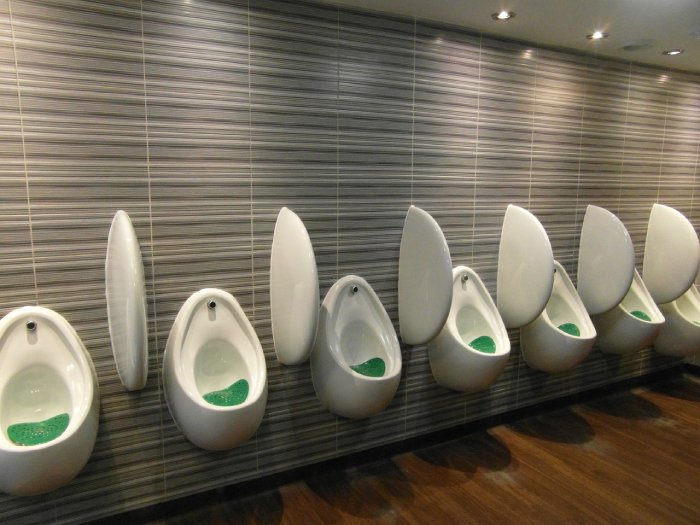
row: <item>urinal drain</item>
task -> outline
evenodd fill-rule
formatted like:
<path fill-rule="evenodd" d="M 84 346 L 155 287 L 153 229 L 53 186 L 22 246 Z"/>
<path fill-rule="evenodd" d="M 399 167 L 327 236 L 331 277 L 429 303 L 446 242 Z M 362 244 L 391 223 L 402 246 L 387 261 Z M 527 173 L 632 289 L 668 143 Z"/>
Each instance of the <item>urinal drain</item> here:
<path fill-rule="evenodd" d="M 650 322 L 651 318 L 645 313 L 641 311 L 637 310 L 631 312 L 631 316 L 632 315 L 644 321 Z"/>
<path fill-rule="evenodd" d="M 384 360 L 380 358 L 372 358 L 365 362 L 357 365 L 351 365 L 350 368 L 356 372 L 363 375 L 371 377 L 381 377 L 384 375 L 386 367 Z"/>
<path fill-rule="evenodd" d="M 233 406 L 241 404 L 247 399 L 249 392 L 249 385 L 246 379 L 242 379 L 232 384 L 228 387 L 224 389 L 207 393 L 202 397 L 209 403 L 218 406 Z"/>
<path fill-rule="evenodd" d="M 22 446 L 30 446 L 37 445 L 49 442 L 60 436 L 66 429 L 69 423 L 69 416 L 66 412 L 40 422 L 21 423 L 10 425 L 7 430 L 7 434 L 11 441 L 16 444 Z"/>
<path fill-rule="evenodd" d="M 576 337 L 580 336 L 580 331 L 576 324 L 572 323 L 564 323 L 558 327 L 560 330 L 570 335 L 576 336 Z"/>

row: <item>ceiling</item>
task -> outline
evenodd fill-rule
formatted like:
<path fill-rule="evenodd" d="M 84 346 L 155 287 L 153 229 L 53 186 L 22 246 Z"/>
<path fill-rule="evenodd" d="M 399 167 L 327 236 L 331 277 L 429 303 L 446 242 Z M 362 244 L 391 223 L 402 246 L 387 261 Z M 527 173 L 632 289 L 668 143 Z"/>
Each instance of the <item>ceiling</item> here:
<path fill-rule="evenodd" d="M 321 0 L 326 3 L 382 12 L 457 26 L 484 33 L 556 47 L 574 49 L 597 55 L 700 73 L 700 0 Z M 493 21 L 491 14 L 502 10 L 515 12 L 517 16 L 507 21 Z M 585 37 L 597 30 L 608 32 L 608 37 L 593 42 Z M 664 56 L 661 51 L 682 48 L 685 52 L 676 56 Z M 625 51 L 624 46 L 639 47 L 640 42 L 645 48 Z"/>

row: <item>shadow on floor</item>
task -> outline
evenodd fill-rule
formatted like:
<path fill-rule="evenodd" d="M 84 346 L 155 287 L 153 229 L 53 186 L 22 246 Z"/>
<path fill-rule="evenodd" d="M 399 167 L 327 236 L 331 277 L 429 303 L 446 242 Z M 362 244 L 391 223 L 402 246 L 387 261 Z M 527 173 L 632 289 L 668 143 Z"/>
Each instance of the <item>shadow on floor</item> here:
<path fill-rule="evenodd" d="M 370 463 L 359 467 L 316 475 L 306 480 L 306 483 L 311 490 L 331 506 L 355 517 L 367 519 L 378 519 L 384 516 L 395 514 L 395 500 L 413 500 L 415 496 L 410 482 L 402 471 L 389 459 Z"/>
<path fill-rule="evenodd" d="M 566 444 L 583 444 L 589 442 L 596 436 L 592 427 L 584 418 L 567 408 L 531 417 L 507 426 L 516 432 L 547 441 Z"/>
<path fill-rule="evenodd" d="M 691 401 L 700 401 L 700 377 L 692 374 L 686 374 L 684 376 L 672 381 L 650 387 L 649 390 L 664 395 L 680 399 Z"/>
<path fill-rule="evenodd" d="M 657 405 L 631 392 L 625 392 L 625 393 L 598 399 L 585 403 L 583 406 L 615 417 L 633 420 L 644 420 L 648 421 L 658 419 L 663 417 L 663 412 Z"/>
<path fill-rule="evenodd" d="M 456 440 L 419 450 L 413 453 L 419 459 L 436 466 L 460 472 L 469 476 L 473 475 L 479 468 L 492 472 L 502 471 L 510 467 L 513 460 L 510 451 L 499 439 L 484 431 Z"/>

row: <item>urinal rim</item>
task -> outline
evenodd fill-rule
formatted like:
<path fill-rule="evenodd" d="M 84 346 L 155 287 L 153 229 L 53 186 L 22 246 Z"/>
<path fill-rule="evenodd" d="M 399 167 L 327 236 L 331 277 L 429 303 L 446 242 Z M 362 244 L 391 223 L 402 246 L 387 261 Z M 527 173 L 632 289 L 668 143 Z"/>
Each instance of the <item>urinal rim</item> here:
<path fill-rule="evenodd" d="M 677 302 L 688 293 L 692 294 L 697 301 L 700 306 L 700 291 L 698 291 L 697 287 L 694 283 L 685 293 L 675 300 L 669 303 L 665 303 L 672 307 L 677 315 L 678 315 L 694 329 L 700 330 L 700 325 L 698 325 L 687 316 L 683 312 L 683 311 L 679 306 Z M 700 311 L 700 308 L 697 309 Z"/>
<path fill-rule="evenodd" d="M 483 282 L 475 271 L 469 267 L 464 265 L 460 265 L 453 268 L 452 279 L 453 277 L 453 296 L 452 303 L 446 324 L 448 328 L 450 335 L 460 348 L 471 354 L 479 357 L 488 359 L 501 357 L 510 353 L 511 348 L 510 341 L 505 326 L 498 310 Z M 473 280 L 477 283 L 478 294 L 487 296 L 491 301 L 483 301 L 496 321 L 498 330 L 493 330 L 494 334 L 503 340 L 503 344 L 497 344 L 497 349 L 495 353 L 491 354 L 480 352 L 471 347 L 462 337 L 457 327 L 456 318 L 464 303 L 460 303 L 459 307 L 455 307 L 454 303 L 458 300 L 455 296 L 465 297 L 469 294 L 454 294 L 454 287 L 463 273 L 468 273 Z M 486 321 L 490 328 L 494 328 Z M 495 332 L 502 332 L 499 334 Z"/>
<path fill-rule="evenodd" d="M 354 275 L 346 275 L 334 283 L 325 296 L 320 314 L 323 318 L 319 320 L 325 324 L 326 341 L 325 343 L 334 362 L 345 371 L 358 379 L 373 382 L 380 382 L 390 380 L 401 374 L 402 362 L 400 345 L 392 322 L 379 298 L 367 281 L 361 277 Z M 391 361 L 391 371 L 380 377 L 367 376 L 354 371 L 342 356 L 340 348 L 340 343 L 334 329 L 327 329 L 331 325 L 333 316 L 328 313 L 334 311 L 340 297 L 341 292 L 344 287 L 351 284 L 356 284 L 365 290 L 369 295 L 375 308 L 379 308 L 383 327 L 385 332 L 388 336 L 389 344 L 386 354 Z"/>
<path fill-rule="evenodd" d="M 244 311 L 233 295 L 223 290 L 216 288 L 204 288 L 190 295 L 178 312 L 166 344 L 164 363 L 167 367 L 166 360 L 170 361 L 175 378 L 184 394 L 200 408 L 218 412 L 232 412 L 243 409 L 256 403 L 264 393 L 267 382 L 266 360 L 258 336 Z M 181 378 L 181 354 L 184 340 L 188 332 L 194 309 L 200 303 L 212 297 L 229 304 L 237 315 L 244 320 L 243 328 L 255 351 L 255 361 L 257 365 L 255 389 L 251 391 L 244 402 L 233 406 L 220 406 L 207 403 L 201 395 L 194 395 Z M 182 329 L 176 329 L 182 325 Z"/>
<path fill-rule="evenodd" d="M 633 293 L 633 289 L 635 285 L 641 289 L 640 299 L 650 309 L 661 319 L 657 321 L 646 321 L 635 316 L 622 304 L 627 297 L 627 294 L 616 308 L 620 308 L 625 316 L 634 321 L 640 322 L 645 325 L 654 326 L 661 325 L 665 322 L 665 318 L 660 310 L 654 301 L 636 267 L 633 274 L 633 280 L 628 293 Z"/>
<path fill-rule="evenodd" d="M 21 454 L 28 454 L 54 446 L 69 440 L 84 424 L 94 407 L 95 398 L 98 391 L 96 371 L 87 349 L 76 331 L 68 321 L 56 311 L 40 306 L 25 306 L 13 310 L 0 320 L 0 343 L 4 338 L 5 333 L 26 318 L 43 319 L 57 329 L 64 340 L 75 343 L 68 346 L 68 352 L 78 362 L 80 375 L 85 391 L 77 408 L 70 413 L 69 425 L 61 435 L 45 443 L 29 446 L 15 445 L 6 437 L 0 440 L 0 450 Z M 2 385 L 3 390 L 8 382 L 4 381 Z M 73 406 L 73 396 L 71 391 L 71 403 Z M 55 371 L 63 378 L 60 370 Z M 71 387 L 65 385 L 69 392 Z M 0 429 L 4 434 L 6 429 Z"/>
<path fill-rule="evenodd" d="M 571 279 L 566 271 L 558 261 L 554 260 L 555 275 L 551 293 L 549 298 L 541 315 L 542 320 L 551 328 L 558 331 L 565 339 L 570 339 L 578 341 L 594 340 L 597 336 L 597 332 L 589 315 Z M 560 278 L 566 289 L 574 298 L 574 303 L 573 308 L 575 314 L 578 313 L 577 317 L 584 320 L 583 322 L 590 335 L 582 335 L 576 336 L 559 329 L 552 321 L 547 311 L 547 307 L 556 287 L 556 278 Z"/>

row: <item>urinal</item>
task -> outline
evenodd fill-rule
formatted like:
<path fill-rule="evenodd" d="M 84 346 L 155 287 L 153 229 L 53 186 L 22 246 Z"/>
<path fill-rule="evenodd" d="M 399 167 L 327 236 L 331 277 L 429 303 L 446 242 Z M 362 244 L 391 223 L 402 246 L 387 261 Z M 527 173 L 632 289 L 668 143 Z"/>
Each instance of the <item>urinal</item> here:
<path fill-rule="evenodd" d="M 520 207 L 509 204 L 505 214 L 499 247 L 497 282 L 497 306 L 506 328 L 518 328 L 535 320 L 544 309 L 551 294 L 553 283 L 553 256 L 550 242 L 544 228 L 534 215 Z"/>
<path fill-rule="evenodd" d="M 673 301 L 682 295 L 692 286 L 700 269 L 700 242 L 693 226 L 684 215 L 673 208 L 658 204 L 653 205 L 649 220 L 646 238 L 642 273 L 645 284 L 655 302 L 661 304 Z"/>
<path fill-rule="evenodd" d="M 313 248 L 308 233 L 299 217 L 285 206 L 279 212 L 274 232 L 271 254 L 270 269 L 270 300 L 272 329 L 275 352 L 281 364 L 292 365 L 305 362 L 311 352 L 316 329 L 319 307 L 319 287 L 317 269 Z"/>
<path fill-rule="evenodd" d="M 171 414 L 180 429 L 190 441 L 201 448 L 209 450 L 224 450 L 232 448 L 249 439 L 257 430 L 264 414 L 267 398 L 267 378 L 265 357 L 255 331 L 235 298 L 225 291 L 210 288 L 200 290 L 189 297 L 182 306 L 171 329 L 164 354 L 163 371 L 165 396 Z"/>
<path fill-rule="evenodd" d="M 452 264 L 447 242 L 437 222 L 425 210 L 412 206 L 408 210 L 403 229 L 400 249 L 398 286 L 400 335 L 404 343 L 414 345 L 424 344 L 434 338 L 443 327 L 449 313 L 452 297 Z"/>
<path fill-rule="evenodd" d="M 630 288 L 620 304 L 607 312 L 591 317 L 598 335 L 597 342 L 600 350 L 606 353 L 621 354 L 634 352 L 651 345 L 658 334 L 664 321 L 664 317 L 650 295 L 638 272 L 635 270 L 633 274 L 633 280 Z"/>
<path fill-rule="evenodd" d="M 625 226 L 616 216 L 604 208 L 588 205 L 582 227 L 579 248 L 577 277 L 578 281 L 577 291 L 590 316 L 606 312 L 619 305 L 629 290 L 634 274 L 635 256 L 633 243 Z"/>
<path fill-rule="evenodd" d="M 562 372 L 573 368 L 582 362 L 591 351 L 596 335 L 596 331 L 584 305 L 565 270 L 558 262 L 554 260 L 554 281 L 551 295 L 544 310 L 537 319 L 520 329 L 522 354 L 525 361 L 531 368 L 550 373 Z"/>
<path fill-rule="evenodd" d="M 54 490 L 70 482 L 84 467 L 94 447 L 99 423 L 99 396 L 97 378 L 91 358 L 80 338 L 65 318 L 52 310 L 41 307 L 22 307 L 7 314 L 0 322 L 0 490 L 15 495 L 38 495 Z"/>
<path fill-rule="evenodd" d="M 108 320 L 111 343 L 118 374 L 123 385 L 129 391 L 142 389 L 146 383 L 148 371 L 148 346 L 146 296 L 143 264 L 137 237 L 127 212 L 120 210 L 114 216 L 109 233 L 105 269 L 105 284 Z"/>
<path fill-rule="evenodd" d="M 510 343 L 505 326 L 492 299 L 480 278 L 473 270 L 465 266 L 457 266 L 452 273 L 453 291 L 450 311 L 446 323 L 436 338 L 428 343 L 428 353 L 432 372 L 438 384 L 449 389 L 466 392 L 474 392 L 486 389 L 496 380 L 506 365 L 510 352 Z"/>
<path fill-rule="evenodd" d="M 318 328 L 310 361 L 313 384 L 318 398 L 329 411 L 341 416 L 354 419 L 366 418 L 381 412 L 393 398 L 399 385 L 402 362 L 399 344 L 393 325 L 376 294 L 368 283 L 360 277 L 349 275 L 337 281 L 326 294 L 320 311 Z"/>
<path fill-rule="evenodd" d="M 654 348 L 660 354 L 677 357 L 689 357 L 700 353 L 700 294 L 694 284 L 687 292 L 673 302 L 658 305 L 666 320 L 661 329 L 658 336 L 654 342 Z"/>

